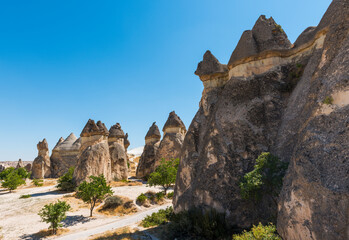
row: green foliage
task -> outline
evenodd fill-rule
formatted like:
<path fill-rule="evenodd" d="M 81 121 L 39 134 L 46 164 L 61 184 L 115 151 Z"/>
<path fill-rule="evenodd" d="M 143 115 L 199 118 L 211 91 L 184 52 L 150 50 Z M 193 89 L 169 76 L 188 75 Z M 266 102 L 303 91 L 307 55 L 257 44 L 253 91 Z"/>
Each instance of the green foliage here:
<path fill-rule="evenodd" d="M 173 214 L 170 218 L 171 222 L 168 226 L 168 230 L 166 233 L 168 239 L 188 239 L 186 238 L 195 239 L 215 240 L 222 239 L 231 239 L 231 229 L 227 226 L 224 213 L 218 213 L 216 210 L 212 209 L 203 210 L 198 208 L 194 208 L 187 211 L 181 212 L 177 214 Z"/>
<path fill-rule="evenodd" d="M 107 198 L 106 199 L 104 203 L 103 208 L 104 209 L 110 209 L 115 208 L 122 205 L 124 202 L 120 197 L 116 196 L 111 196 Z"/>
<path fill-rule="evenodd" d="M 21 199 L 31 198 L 30 197 L 32 196 L 29 194 L 25 195 L 21 195 L 20 198 Z"/>
<path fill-rule="evenodd" d="M 27 171 L 25 168 L 19 168 L 14 171 L 17 171 L 18 175 L 19 175 L 24 179 L 30 178 L 30 175 L 32 175 L 28 172 Z"/>
<path fill-rule="evenodd" d="M 263 152 L 257 159 L 254 168 L 251 172 L 246 173 L 240 183 L 241 195 L 244 199 L 249 199 L 258 200 L 265 194 L 269 194 L 275 201 L 274 197 L 278 197 L 280 191 L 282 186 L 283 178 L 287 169 L 288 164 L 280 161 L 277 157 L 269 153 Z"/>
<path fill-rule="evenodd" d="M 179 159 L 177 158 L 178 159 L 174 159 L 168 160 L 162 159 L 160 164 L 155 171 L 155 172 L 151 173 L 148 179 L 148 185 L 151 186 L 162 186 L 166 195 L 167 191 L 175 182 L 179 163 Z"/>
<path fill-rule="evenodd" d="M 276 30 L 282 33 L 284 33 L 284 31 L 281 26 L 282 25 L 276 24 L 275 25 L 274 31 L 275 30 Z"/>
<path fill-rule="evenodd" d="M 156 226 L 162 224 L 167 223 L 170 219 L 173 214 L 173 208 L 171 207 L 169 207 L 165 209 L 160 209 L 159 211 L 147 216 L 142 220 L 141 224 L 142 226 L 147 228 L 148 227 Z"/>
<path fill-rule="evenodd" d="M 303 68 L 305 66 L 303 64 L 299 63 L 297 63 L 296 66 L 298 69 Z"/>
<path fill-rule="evenodd" d="M 10 173 L 16 169 L 13 167 L 9 167 L 4 170 L 5 171 L 0 172 L 0 180 L 5 180 L 5 179 L 9 173 Z"/>
<path fill-rule="evenodd" d="M 160 201 L 164 199 L 165 195 L 165 193 L 163 192 L 159 192 L 155 194 L 155 197 L 157 201 Z"/>
<path fill-rule="evenodd" d="M 323 103 L 328 105 L 332 105 L 334 100 L 332 96 L 328 96 L 324 98 L 326 99 L 323 100 Z"/>
<path fill-rule="evenodd" d="M 103 175 L 99 175 L 101 176 L 90 176 L 90 182 L 85 181 L 78 186 L 77 191 L 77 196 L 87 203 L 90 203 L 90 217 L 92 217 L 93 210 L 97 201 L 98 200 L 102 200 L 109 196 L 113 194 L 113 191 L 112 191 L 110 186 L 106 184 L 106 180 Z"/>
<path fill-rule="evenodd" d="M 62 191 L 72 192 L 75 191 L 76 186 L 73 180 L 74 167 L 70 167 L 72 168 L 69 168 L 68 172 L 66 173 L 58 179 L 58 183 L 57 188 Z"/>
<path fill-rule="evenodd" d="M 276 227 L 272 224 L 271 224 L 264 226 L 263 226 L 260 222 L 258 226 L 253 226 L 251 230 L 247 232 L 248 231 L 245 231 L 241 234 L 234 234 L 233 236 L 233 240 L 283 240 L 275 233 L 276 231 Z"/>
<path fill-rule="evenodd" d="M 6 188 L 11 192 L 16 189 L 17 189 L 17 187 L 23 184 L 25 184 L 25 180 L 20 176 L 16 170 L 12 171 L 11 171 L 6 177 L 2 183 L 2 187 Z"/>
<path fill-rule="evenodd" d="M 25 179 L 30 177 L 30 173 L 27 172 L 25 168 L 19 168 L 17 169 L 13 167 L 9 167 L 7 168 L 3 171 L 0 174 L 0 180 L 5 180 L 8 175 L 13 172 L 16 172 L 21 178 Z"/>
<path fill-rule="evenodd" d="M 141 205 L 143 205 L 148 198 L 147 197 L 144 193 L 142 193 L 137 197 L 136 201 Z"/>
<path fill-rule="evenodd" d="M 172 199 L 174 195 L 174 192 L 170 192 L 167 194 L 167 198 Z"/>
<path fill-rule="evenodd" d="M 59 223 L 65 219 L 66 219 L 66 212 L 70 210 L 70 205 L 68 204 L 64 201 L 59 201 L 59 199 L 57 203 L 51 203 L 46 205 L 42 208 L 38 214 L 41 218 L 43 222 L 49 223 L 50 225 L 49 229 L 51 228 L 53 232 L 53 234 L 56 234 L 57 228 L 62 226 L 63 225 Z"/>
<path fill-rule="evenodd" d="M 33 184 L 38 187 L 43 186 L 43 180 L 41 179 L 35 179 L 35 177 L 32 181 Z"/>

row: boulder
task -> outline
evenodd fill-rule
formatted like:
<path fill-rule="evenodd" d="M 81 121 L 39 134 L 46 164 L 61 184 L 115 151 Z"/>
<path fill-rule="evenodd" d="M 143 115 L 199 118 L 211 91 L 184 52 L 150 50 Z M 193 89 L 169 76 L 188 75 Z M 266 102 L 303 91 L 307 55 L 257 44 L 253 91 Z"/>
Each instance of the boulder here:
<path fill-rule="evenodd" d="M 123 131 L 119 123 L 117 123 L 110 128 L 109 133 L 108 142 L 111 161 L 111 178 L 114 180 L 118 180 L 127 179 L 128 177 L 128 171 L 127 156 L 125 147 L 124 142 L 125 136 Z"/>
<path fill-rule="evenodd" d="M 80 138 L 78 139 L 72 132 L 66 139 L 60 138 L 55 147 L 53 148 L 52 153 L 50 158 L 51 160 L 51 176 L 56 178 L 61 176 L 65 174 L 69 169 L 70 167 L 74 167 L 77 165 L 79 152 L 80 146 L 81 148 Z"/>
<path fill-rule="evenodd" d="M 158 127 L 155 121 L 149 129 L 145 137 L 145 146 L 142 154 L 139 161 L 136 172 L 136 177 L 141 179 L 142 178 L 147 178 L 154 170 L 155 163 L 156 157 L 160 143 L 160 141 L 161 135 Z"/>
<path fill-rule="evenodd" d="M 97 176 L 103 174 L 108 182 L 111 180 L 111 163 L 109 151 L 108 141 L 108 137 L 109 133 L 107 129 L 103 123 L 98 120 L 97 125 L 93 120 L 89 119 L 83 130 L 80 135 L 81 142 L 81 146 L 80 146 L 77 165 L 74 172 L 73 178 L 76 184 L 80 184 L 83 180 L 87 180 L 90 175 Z"/>
<path fill-rule="evenodd" d="M 38 153 L 38 157 L 35 158 L 32 165 L 32 172 L 31 177 L 37 179 L 41 179 L 45 178 L 50 177 L 51 172 L 50 169 L 50 161 L 48 145 L 46 139 L 42 139 L 44 140 L 40 142 L 37 145 Z"/>

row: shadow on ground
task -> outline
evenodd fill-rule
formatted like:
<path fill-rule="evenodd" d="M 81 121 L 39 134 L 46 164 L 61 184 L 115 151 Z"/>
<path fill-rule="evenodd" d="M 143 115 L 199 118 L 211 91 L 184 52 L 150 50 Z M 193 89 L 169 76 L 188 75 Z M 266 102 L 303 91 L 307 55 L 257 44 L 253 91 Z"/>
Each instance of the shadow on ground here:
<path fill-rule="evenodd" d="M 95 219 L 88 218 L 90 217 L 85 217 L 82 215 L 75 215 L 73 216 L 67 216 L 67 217 L 62 223 L 63 227 L 70 227 L 78 224 L 81 223 L 83 224 Z"/>
<path fill-rule="evenodd" d="M 31 197 L 38 197 L 50 195 L 58 195 L 62 194 L 62 192 L 55 190 L 46 192 L 38 193 L 31 194 Z"/>

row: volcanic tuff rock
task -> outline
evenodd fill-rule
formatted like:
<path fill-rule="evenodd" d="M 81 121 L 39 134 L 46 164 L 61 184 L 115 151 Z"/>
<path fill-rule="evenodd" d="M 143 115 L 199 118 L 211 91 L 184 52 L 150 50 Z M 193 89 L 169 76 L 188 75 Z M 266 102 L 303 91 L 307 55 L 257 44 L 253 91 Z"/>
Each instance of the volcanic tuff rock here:
<path fill-rule="evenodd" d="M 349 239 L 349 103 L 349 2 L 345 0 L 334 0 L 316 29 L 309 28 L 301 34 L 292 48 L 285 36 L 278 26 L 273 31 L 273 21 L 262 16 L 257 22 L 252 32 L 245 32 L 228 64 L 229 69 L 225 77 L 217 84 L 217 76 L 213 74 L 203 78 L 199 75 L 205 86 L 199 109 L 188 130 L 183 144 L 173 203 L 176 212 L 194 207 L 212 207 L 221 212 L 225 212 L 230 225 L 243 228 L 259 222 L 268 222 L 278 212 L 278 231 L 284 239 L 327 239 Z M 255 204 L 240 197 L 239 180 L 246 172 L 251 171 L 258 155 L 264 151 L 269 151 L 284 161 L 290 163 L 277 208 L 267 196 Z M 333 99 L 330 104 L 324 104 L 324 99 Z M 244 46 L 250 44 L 252 50 Z"/>
<path fill-rule="evenodd" d="M 4 171 L 6 168 L 4 165 L 0 164 L 0 172 Z"/>
<path fill-rule="evenodd" d="M 32 164 L 28 163 L 29 164 L 26 164 L 24 168 L 25 168 L 27 172 L 31 172 L 32 168 Z"/>
<path fill-rule="evenodd" d="M 80 146 L 81 148 L 80 138 L 78 139 L 72 132 L 66 139 L 60 138 L 55 147 L 53 148 L 51 156 L 51 177 L 59 177 L 63 175 L 68 171 L 70 167 L 74 167 L 77 165 L 79 152 Z"/>
<path fill-rule="evenodd" d="M 126 133 L 124 139 L 124 145 L 126 152 L 128 148 L 130 144 L 130 143 L 128 139 L 128 133 Z"/>
<path fill-rule="evenodd" d="M 160 140 L 161 136 L 159 129 L 155 121 L 149 129 L 145 137 L 145 146 L 137 167 L 136 173 L 136 177 L 139 178 L 145 178 L 152 172 L 154 168 L 156 155 L 160 144 Z"/>
<path fill-rule="evenodd" d="M 38 157 L 35 158 L 32 165 L 32 172 L 31 176 L 32 178 L 41 179 L 49 177 L 51 173 L 50 170 L 50 162 L 48 144 L 45 138 L 43 141 L 42 141 L 37 144 L 38 153 Z"/>
<path fill-rule="evenodd" d="M 119 123 L 117 123 L 110 128 L 109 133 L 108 142 L 111 161 L 111 178 L 116 180 L 117 179 L 119 180 L 128 178 L 128 172 L 127 157 L 125 148 L 124 144 L 124 140 L 125 136 L 123 131 Z"/>
<path fill-rule="evenodd" d="M 177 114 L 173 110 L 169 115 L 169 116 L 163 128 L 163 138 L 160 143 L 158 151 L 156 155 L 155 165 L 153 166 L 153 172 L 160 163 L 161 163 L 161 159 L 169 159 L 176 158 L 180 157 L 180 153 L 183 142 L 186 132 L 186 128 L 184 124 Z"/>
<path fill-rule="evenodd" d="M 93 120 L 89 119 L 83 130 L 80 135 L 81 142 L 81 146 L 79 150 L 78 162 L 74 172 L 74 181 L 78 184 L 85 180 L 88 180 L 88 177 L 92 175 L 97 176 L 103 174 L 108 182 L 111 180 L 111 163 L 109 151 L 108 141 L 108 137 L 109 133 L 105 126 L 102 122 L 98 121 L 97 124 Z"/>
<path fill-rule="evenodd" d="M 20 158 L 17 164 L 16 168 L 23 168 L 24 167 L 23 163 L 21 159 Z"/>

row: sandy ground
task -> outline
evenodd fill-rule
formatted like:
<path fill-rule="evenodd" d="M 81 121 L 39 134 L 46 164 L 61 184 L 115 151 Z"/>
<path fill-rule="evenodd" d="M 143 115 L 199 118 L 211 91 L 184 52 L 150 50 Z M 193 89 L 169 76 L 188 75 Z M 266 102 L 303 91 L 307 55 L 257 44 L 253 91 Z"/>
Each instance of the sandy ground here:
<path fill-rule="evenodd" d="M 57 192 L 55 186 L 44 186 L 42 187 L 23 187 L 11 193 L 0 188 L 0 236 L 7 240 L 14 239 L 36 239 L 35 234 L 41 230 L 47 229 L 49 225 L 41 221 L 40 217 L 37 214 L 44 205 L 49 203 L 54 202 L 58 199 L 62 200 L 69 199 L 63 196 L 69 194 Z M 113 229 L 117 226 L 126 225 L 119 221 L 121 219 L 127 220 L 129 216 L 120 217 L 116 216 L 108 216 L 98 213 L 95 209 L 93 218 L 89 218 L 89 209 L 82 202 L 80 207 L 74 207 L 74 210 L 67 213 L 67 219 L 63 222 L 64 227 L 69 229 L 68 235 L 89 230 L 92 228 L 96 228 L 101 226 L 108 225 L 108 229 Z M 143 185 L 133 186 L 113 187 L 114 195 L 117 195 L 127 197 L 134 201 L 139 194 L 146 192 L 150 190 L 157 192 L 161 190 L 160 188 L 148 187 L 144 184 Z M 26 194 L 31 194 L 32 198 L 20 199 L 19 197 Z M 142 207 L 138 207 L 139 214 L 141 212 L 152 210 Z M 140 216 L 131 221 L 132 223 L 135 220 L 140 221 Z M 117 220 L 117 225 L 113 226 L 113 225 Z"/>

